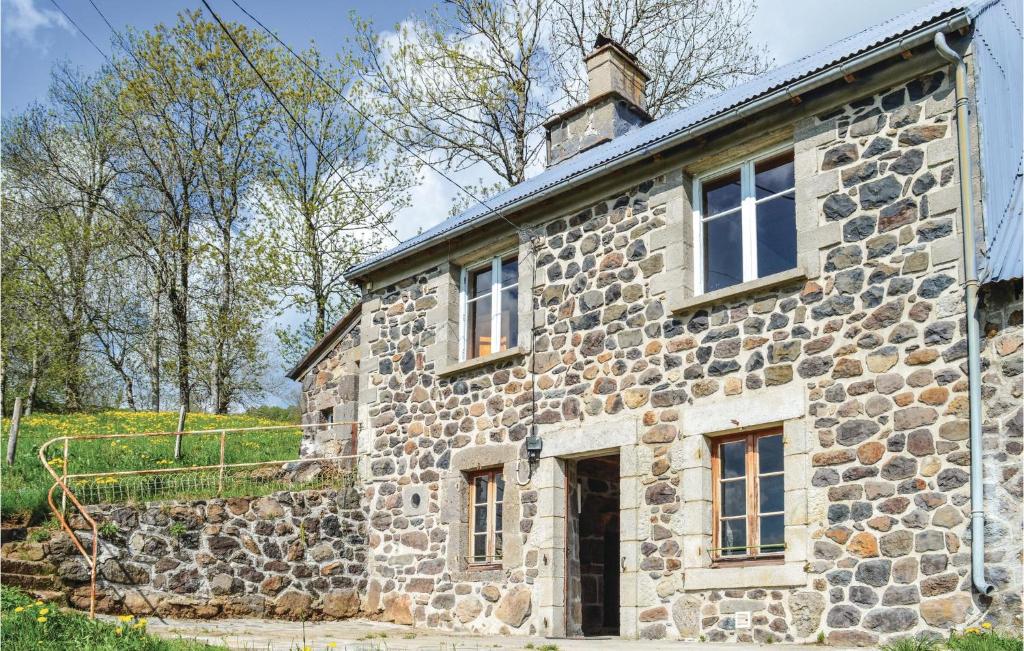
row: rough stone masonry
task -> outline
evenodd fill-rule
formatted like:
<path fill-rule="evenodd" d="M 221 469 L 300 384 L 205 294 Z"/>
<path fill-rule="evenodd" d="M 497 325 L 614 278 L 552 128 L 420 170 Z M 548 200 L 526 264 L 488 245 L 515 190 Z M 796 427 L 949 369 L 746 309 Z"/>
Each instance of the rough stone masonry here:
<path fill-rule="evenodd" d="M 621 457 L 622 636 L 697 638 L 713 641 L 814 641 L 822 634 L 831 644 L 875 644 L 910 633 L 942 634 L 980 618 L 1020 628 L 1021 299 L 1019 286 L 985 290 L 984 375 L 988 573 L 998 590 L 991 599 L 973 596 L 970 587 L 967 389 L 952 88 L 946 72 L 938 68 L 808 115 L 781 131 L 795 149 L 799 273 L 708 304 L 687 299 L 692 276 L 691 173 L 686 164 L 542 222 L 543 237 L 518 243 L 524 314 L 536 320 L 536 338 L 482 366 L 452 364 L 460 260 L 425 261 L 416 272 L 367 291 L 359 330 L 361 449 L 366 455 L 364 503 L 369 513 L 367 608 L 395 621 L 445 628 L 558 636 L 565 633 L 564 457 L 615 448 Z M 786 553 L 780 565 L 717 569 L 710 561 L 711 505 L 708 441 L 737 425 L 781 425 L 785 433 Z M 480 570 L 466 563 L 466 471 L 497 466 L 504 470 L 505 553 L 499 566 Z M 306 373 L 303 399 L 311 406 L 336 378 L 322 369 L 335 364 L 329 357 Z M 534 418 L 545 441 L 544 456 L 525 482 L 523 442 Z M 727 144 L 727 153 L 763 145 L 774 136 L 770 133 Z M 750 614 L 749 628 L 737 628 L 737 613 Z"/>

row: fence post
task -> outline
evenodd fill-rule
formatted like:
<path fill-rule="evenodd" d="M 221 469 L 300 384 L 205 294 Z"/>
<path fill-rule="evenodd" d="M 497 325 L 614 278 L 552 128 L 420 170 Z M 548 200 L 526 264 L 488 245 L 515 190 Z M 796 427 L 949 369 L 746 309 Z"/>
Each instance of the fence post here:
<path fill-rule="evenodd" d="M 21 397 L 16 397 L 12 417 L 6 454 L 6 463 L 10 466 L 14 466 L 22 405 L 22 401 Z"/>
<path fill-rule="evenodd" d="M 66 487 L 66 479 L 68 474 L 69 452 L 69 438 L 64 437 L 63 454 L 62 474 L 61 478 Z M 66 501 L 67 493 L 63 489 L 61 492 L 61 509 L 62 513 L 66 512 Z"/>
<path fill-rule="evenodd" d="M 177 426 L 174 450 L 174 460 L 180 460 L 182 455 L 182 441 L 185 423 L 186 413 L 185 405 L 181 405 L 179 412 L 178 422 Z"/>
<path fill-rule="evenodd" d="M 220 435 L 219 466 L 218 493 L 218 497 L 222 495 L 223 491 L 223 484 L 225 469 L 225 458 L 226 436 L 226 430 L 221 430 Z"/>

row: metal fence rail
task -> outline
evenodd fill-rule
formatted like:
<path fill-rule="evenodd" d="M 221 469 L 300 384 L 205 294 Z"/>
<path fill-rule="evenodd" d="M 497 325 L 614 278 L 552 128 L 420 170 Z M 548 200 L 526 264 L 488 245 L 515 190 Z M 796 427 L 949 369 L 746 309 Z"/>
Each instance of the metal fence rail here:
<path fill-rule="evenodd" d="M 141 502 L 177 499 L 208 499 L 213 497 L 265 495 L 277 491 L 354 487 L 357 477 L 356 422 L 333 423 L 169 432 L 72 436 L 57 437 L 46 442 L 39 449 L 39 459 L 54 481 L 47 494 L 48 503 L 58 521 L 90 568 L 90 616 L 95 617 L 96 585 L 99 525 L 88 512 L 85 504 Z M 150 465 L 167 463 L 162 467 L 70 473 L 69 469 L 77 465 L 72 453 L 72 443 L 110 440 L 112 449 L 120 444 L 127 453 L 132 445 L 114 443 L 119 440 L 142 440 L 151 445 L 159 443 L 158 437 L 173 437 L 178 440 L 214 437 L 216 441 L 216 455 L 211 444 L 196 447 L 196 457 L 206 462 L 188 466 L 174 466 L 170 460 L 153 461 Z M 228 463 L 228 451 L 234 440 L 258 433 L 311 432 L 315 435 L 326 429 L 334 434 L 336 445 L 343 455 L 236 462 Z M 87 549 L 65 518 L 69 503 L 78 511 L 91 531 L 91 549 Z M 48 457 L 48 450 L 59 443 L 62 456 Z M 60 492 L 60 506 L 55 498 L 58 488 Z M 148 460 L 150 455 L 143 453 L 141 458 Z"/>

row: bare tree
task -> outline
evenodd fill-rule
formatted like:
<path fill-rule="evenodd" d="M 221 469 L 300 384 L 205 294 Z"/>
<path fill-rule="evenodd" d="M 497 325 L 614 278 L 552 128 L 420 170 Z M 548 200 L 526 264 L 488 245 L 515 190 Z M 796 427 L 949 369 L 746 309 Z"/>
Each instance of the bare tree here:
<path fill-rule="evenodd" d="M 364 52 L 362 74 L 372 89 L 389 100 L 384 116 L 391 125 L 390 133 L 404 145 L 456 172 L 481 163 L 500 179 L 500 185 L 513 185 L 526 179 L 527 169 L 541 151 L 543 142 L 535 137 L 548 113 L 550 80 L 544 44 L 549 0 L 455 0 L 435 9 L 423 19 L 403 24 L 394 35 L 376 34 L 368 23 L 357 22 L 357 42 Z"/>
<path fill-rule="evenodd" d="M 553 0 L 556 8 L 552 13 L 551 48 L 556 77 L 561 88 L 573 105 L 587 99 L 587 77 L 583 58 L 593 47 L 596 37 L 601 34 L 613 39 L 638 56 L 640 63 L 651 78 L 646 88 L 647 110 L 655 117 L 681 109 L 766 70 L 771 62 L 764 47 L 752 44 L 749 26 L 756 7 L 748 0 Z"/>

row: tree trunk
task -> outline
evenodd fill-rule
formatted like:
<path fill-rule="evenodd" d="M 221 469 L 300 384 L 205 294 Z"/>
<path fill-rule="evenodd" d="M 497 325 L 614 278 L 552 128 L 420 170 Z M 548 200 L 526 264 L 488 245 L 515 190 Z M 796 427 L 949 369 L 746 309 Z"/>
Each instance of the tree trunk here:
<path fill-rule="evenodd" d="M 147 362 L 150 382 L 150 402 L 152 411 L 159 411 L 161 404 L 161 319 L 160 306 L 163 289 L 158 279 L 157 281 L 151 306 L 150 325 L 151 330 L 150 334 L 149 353 Z"/>
<path fill-rule="evenodd" d="M 178 225 L 176 236 L 177 278 L 169 284 L 168 290 L 171 312 L 174 322 L 175 336 L 177 348 L 177 380 L 179 395 L 179 403 L 188 411 L 191 407 L 190 358 L 190 349 L 188 315 L 188 298 L 190 267 L 190 221 L 186 216 Z"/>
<path fill-rule="evenodd" d="M 31 415 L 37 391 L 39 370 L 38 358 L 38 354 L 37 350 L 33 349 L 30 371 L 30 381 L 25 405 L 24 414 L 27 417 Z"/>
<path fill-rule="evenodd" d="M 227 387 L 228 371 L 225 359 L 225 353 L 230 335 L 231 306 L 233 290 L 232 247 L 232 237 L 230 227 L 230 219 L 221 229 L 221 273 L 218 302 L 213 365 L 213 406 L 216 414 L 227 414 L 230 398 Z"/>
<path fill-rule="evenodd" d="M 125 397 L 128 407 L 133 411 L 137 411 L 134 393 L 134 384 L 132 378 L 126 374 L 122 374 L 125 387 Z"/>

